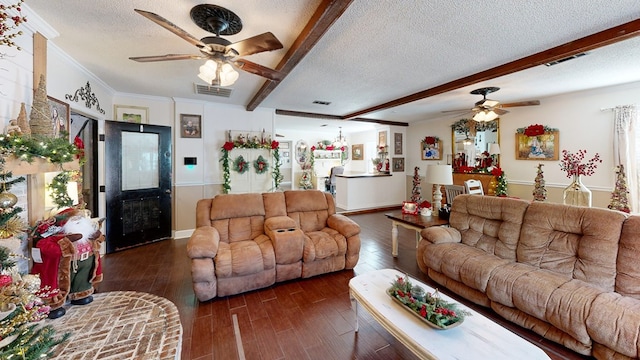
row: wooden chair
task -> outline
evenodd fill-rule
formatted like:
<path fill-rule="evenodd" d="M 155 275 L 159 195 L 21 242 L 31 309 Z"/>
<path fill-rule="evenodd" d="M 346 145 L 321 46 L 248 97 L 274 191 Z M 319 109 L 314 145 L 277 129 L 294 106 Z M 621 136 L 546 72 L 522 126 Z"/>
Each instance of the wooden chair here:
<path fill-rule="evenodd" d="M 471 179 L 464 182 L 465 192 L 465 193 L 469 194 L 484 195 L 482 184 L 479 180 Z"/>
<path fill-rule="evenodd" d="M 446 200 L 448 204 L 452 204 L 455 196 L 465 193 L 465 187 L 461 185 L 444 185 L 446 196 Z"/>

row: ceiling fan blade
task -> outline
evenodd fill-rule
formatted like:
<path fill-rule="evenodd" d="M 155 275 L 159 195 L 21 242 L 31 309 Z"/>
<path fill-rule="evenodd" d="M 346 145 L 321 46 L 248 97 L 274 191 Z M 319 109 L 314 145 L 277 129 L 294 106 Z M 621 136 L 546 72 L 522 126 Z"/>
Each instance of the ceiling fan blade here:
<path fill-rule="evenodd" d="M 179 27 L 163 17 L 151 12 L 146 11 L 137 9 L 134 9 L 134 11 L 145 17 L 173 33 L 192 44 L 200 48 L 207 46 L 200 40 L 196 38 Z"/>
<path fill-rule="evenodd" d="M 453 110 L 441 111 L 441 113 L 450 113 L 459 112 L 457 113 L 462 112 L 468 112 L 471 110 L 469 109 L 456 109 L 458 110 Z"/>
<path fill-rule="evenodd" d="M 165 55 L 151 56 L 133 57 L 129 57 L 129 59 L 139 62 L 151 62 L 161 61 L 184 60 L 194 60 L 203 59 L 206 58 L 200 55 L 178 54 L 169 54 Z"/>
<path fill-rule="evenodd" d="M 530 101 L 525 101 L 519 102 L 505 103 L 500 105 L 500 107 L 510 107 L 529 106 L 533 106 L 540 105 L 540 101 L 538 100 L 534 100 Z"/>
<path fill-rule="evenodd" d="M 283 46 L 277 38 L 270 32 L 267 32 L 262 34 L 242 40 L 238 42 L 228 45 L 226 49 L 233 49 L 238 55 L 236 56 L 245 56 L 262 52 L 276 50 L 283 48 Z"/>
<path fill-rule="evenodd" d="M 280 81 L 284 78 L 284 74 L 280 72 L 247 60 L 241 59 L 233 61 L 233 64 L 240 69 L 256 75 L 264 77 L 270 80 L 276 81 Z"/>
<path fill-rule="evenodd" d="M 503 115 L 509 113 L 509 111 L 498 108 L 494 108 L 493 110 L 496 114 L 501 115 Z"/>

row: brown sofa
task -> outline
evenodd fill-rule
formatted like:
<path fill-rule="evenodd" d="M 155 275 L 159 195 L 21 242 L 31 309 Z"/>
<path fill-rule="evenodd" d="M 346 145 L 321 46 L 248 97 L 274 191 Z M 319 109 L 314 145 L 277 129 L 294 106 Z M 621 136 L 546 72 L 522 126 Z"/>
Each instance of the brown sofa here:
<path fill-rule="evenodd" d="M 504 318 L 584 355 L 590 355 L 600 359 L 617 359 L 638 358 L 640 354 L 640 267 L 637 262 L 640 257 L 640 217 L 606 209 L 580 207 L 485 196 L 462 195 L 455 197 L 450 216 L 450 227 L 435 227 L 424 229 L 417 251 L 417 261 L 421 270 L 434 280 L 458 294 L 478 304 L 489 307 Z"/>
<path fill-rule="evenodd" d="M 277 282 L 298 278 L 305 278 L 329 272 L 353 268 L 359 259 L 360 241 L 360 227 L 353 221 L 345 216 L 336 213 L 334 200 L 331 194 L 315 190 L 296 190 L 281 192 L 218 195 L 212 199 L 199 200 L 196 210 L 196 229 L 187 243 L 187 254 L 192 260 L 192 276 L 194 293 L 201 302 L 220 296 L 227 296 L 269 286 Z"/>

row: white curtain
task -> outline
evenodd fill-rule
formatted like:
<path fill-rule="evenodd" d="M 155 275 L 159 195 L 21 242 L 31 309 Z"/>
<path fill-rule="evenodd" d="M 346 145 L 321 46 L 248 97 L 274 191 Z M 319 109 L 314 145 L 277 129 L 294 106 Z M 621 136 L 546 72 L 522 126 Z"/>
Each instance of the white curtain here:
<path fill-rule="evenodd" d="M 637 106 L 633 105 L 626 105 L 614 107 L 614 163 L 616 166 L 622 164 L 626 172 L 627 184 L 629 192 L 629 206 L 632 212 L 640 212 L 639 205 L 638 196 L 640 192 L 638 187 L 640 183 L 638 160 L 640 160 L 640 148 L 637 147 L 640 145 L 640 128 L 638 125 Z"/>

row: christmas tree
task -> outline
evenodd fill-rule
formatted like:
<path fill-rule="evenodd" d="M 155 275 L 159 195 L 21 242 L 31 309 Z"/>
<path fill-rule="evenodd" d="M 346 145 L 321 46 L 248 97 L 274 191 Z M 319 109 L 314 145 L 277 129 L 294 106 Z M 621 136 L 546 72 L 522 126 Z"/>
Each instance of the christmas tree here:
<path fill-rule="evenodd" d="M 508 196 L 507 191 L 507 181 L 506 176 L 504 172 L 501 168 L 497 167 L 494 167 L 490 173 L 496 177 L 497 177 L 497 183 L 495 191 L 495 195 L 500 197 L 504 197 Z"/>
<path fill-rule="evenodd" d="M 53 137 L 54 133 L 54 130 L 51 118 L 51 111 L 48 102 L 46 88 L 46 81 L 44 75 L 41 75 L 39 85 L 34 94 L 33 102 L 30 117 L 30 121 L 31 133 L 34 135 L 42 135 L 48 137 Z"/>
<path fill-rule="evenodd" d="M 547 197 L 547 191 L 545 187 L 545 182 L 542 169 L 543 164 L 539 163 L 537 166 L 537 174 L 534 181 L 535 183 L 533 193 L 533 201 L 545 201 Z"/>
<path fill-rule="evenodd" d="M 629 194 L 627 184 L 626 176 L 623 165 L 616 166 L 616 181 L 614 189 L 611 197 L 611 201 L 607 208 L 621 211 L 628 213 L 631 211 L 628 204 L 628 198 Z"/>
<path fill-rule="evenodd" d="M 27 119 L 25 103 L 21 103 L 21 106 L 19 114 L 17 118 L 17 126 L 19 126 L 23 136 L 30 136 L 31 134 L 31 130 Z"/>
<path fill-rule="evenodd" d="M 413 183 L 411 201 L 420 204 L 422 199 L 421 194 L 421 181 L 419 173 L 420 170 L 419 167 L 415 167 L 414 170 Z"/>

